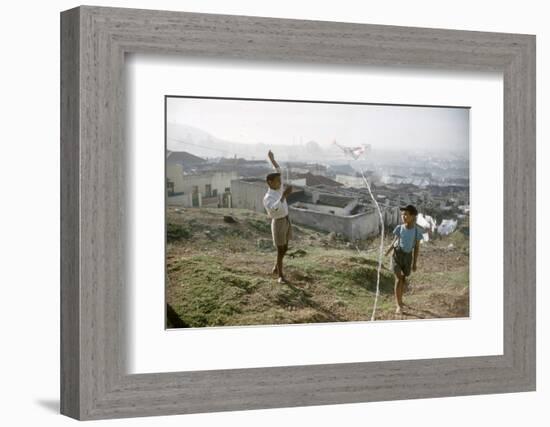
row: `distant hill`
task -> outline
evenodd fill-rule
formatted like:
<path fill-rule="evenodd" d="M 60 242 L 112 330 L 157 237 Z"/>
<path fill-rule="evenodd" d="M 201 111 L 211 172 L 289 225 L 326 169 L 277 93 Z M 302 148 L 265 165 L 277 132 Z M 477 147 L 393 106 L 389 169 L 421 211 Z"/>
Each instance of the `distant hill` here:
<path fill-rule="evenodd" d="M 167 150 L 175 152 L 185 151 L 192 154 L 203 158 L 208 157 L 208 158 L 224 156 L 233 156 L 235 149 L 242 150 L 238 143 L 235 147 L 233 143 L 218 138 L 201 129 L 191 126 L 172 123 L 167 123 Z"/>
<path fill-rule="evenodd" d="M 259 142 L 255 144 L 248 144 L 219 138 L 203 130 L 193 126 L 176 123 L 167 123 L 167 150 L 175 152 L 185 151 L 197 156 L 204 158 L 227 157 L 242 157 L 248 160 L 254 159 L 259 160 L 264 159 L 268 161 L 267 154 L 270 149 L 274 152 L 278 160 L 284 162 L 288 160 L 297 161 L 310 161 L 321 160 L 325 161 L 330 159 L 331 154 L 326 152 L 316 141 L 309 141 L 303 145 L 294 145 L 283 141 L 276 145 Z"/>
<path fill-rule="evenodd" d="M 192 166 L 198 164 L 204 163 L 207 161 L 202 158 L 189 153 L 185 151 L 174 152 L 172 151 L 168 151 L 167 156 L 167 163 L 178 163 L 186 167 Z"/>

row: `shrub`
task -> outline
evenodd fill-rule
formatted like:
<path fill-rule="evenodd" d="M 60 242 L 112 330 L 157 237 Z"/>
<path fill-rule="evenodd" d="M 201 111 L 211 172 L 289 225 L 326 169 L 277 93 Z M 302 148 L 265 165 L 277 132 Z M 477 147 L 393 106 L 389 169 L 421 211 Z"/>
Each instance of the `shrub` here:
<path fill-rule="evenodd" d="M 167 241 L 174 241 L 191 238 L 191 234 L 190 230 L 180 225 L 172 223 L 167 223 Z"/>

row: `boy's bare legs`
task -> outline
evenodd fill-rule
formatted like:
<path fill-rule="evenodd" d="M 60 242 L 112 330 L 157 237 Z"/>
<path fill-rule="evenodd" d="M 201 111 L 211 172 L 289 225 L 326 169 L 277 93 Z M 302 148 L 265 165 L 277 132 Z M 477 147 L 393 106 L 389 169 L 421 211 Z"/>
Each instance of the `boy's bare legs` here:
<path fill-rule="evenodd" d="M 282 256 L 283 258 L 286 253 L 288 248 L 288 245 L 283 245 L 285 246 L 279 246 L 277 247 L 278 251 L 278 254 L 276 262 L 272 270 L 272 274 L 278 274 L 278 276 L 282 276 L 282 274 L 279 274 L 279 267 L 278 269 L 279 263 L 279 252 L 282 252 Z M 282 257 L 281 259 L 281 264 L 282 262 Z M 282 272 L 282 267 L 281 270 Z"/>
<path fill-rule="evenodd" d="M 405 276 L 401 273 L 396 273 L 395 276 L 395 283 L 394 290 L 395 300 L 397 308 L 396 309 L 396 313 L 398 314 L 402 313 L 403 302 L 402 299 L 405 282 Z"/>
<path fill-rule="evenodd" d="M 288 245 L 284 245 L 282 246 L 277 246 L 277 262 L 276 266 L 279 280 L 279 282 L 286 282 L 286 279 L 284 278 L 283 271 L 283 258 L 288 248 Z"/>

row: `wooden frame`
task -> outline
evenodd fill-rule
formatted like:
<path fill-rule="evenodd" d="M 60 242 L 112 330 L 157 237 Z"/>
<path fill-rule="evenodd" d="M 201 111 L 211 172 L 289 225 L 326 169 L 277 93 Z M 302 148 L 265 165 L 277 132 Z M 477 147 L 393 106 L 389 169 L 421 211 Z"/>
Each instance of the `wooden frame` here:
<path fill-rule="evenodd" d="M 312 405 L 526 391 L 535 391 L 535 37 L 531 35 L 477 32 L 311 21 L 81 6 L 61 13 L 61 413 L 81 420 Z M 130 52 L 168 53 L 192 56 L 292 61 L 296 63 L 328 63 L 352 66 L 366 64 L 426 67 L 455 70 L 488 70 L 504 72 L 504 229 L 504 325 L 504 355 L 415 360 L 125 375 L 125 305 L 123 300 L 126 275 L 124 131 L 124 54 Z"/>

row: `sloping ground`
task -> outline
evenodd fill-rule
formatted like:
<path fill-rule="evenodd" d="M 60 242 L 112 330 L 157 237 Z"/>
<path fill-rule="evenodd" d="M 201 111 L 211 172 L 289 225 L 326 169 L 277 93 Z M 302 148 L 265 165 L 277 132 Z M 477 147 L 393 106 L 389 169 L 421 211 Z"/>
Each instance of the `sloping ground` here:
<path fill-rule="evenodd" d="M 177 209 L 169 208 L 167 224 L 167 276 L 166 299 L 168 307 L 168 327 L 189 327 L 235 325 L 279 324 L 370 320 L 375 296 L 378 240 L 360 242 L 357 248 L 334 236 L 293 224 L 294 237 L 285 258 L 285 274 L 289 284 L 279 284 L 271 271 L 275 261 L 275 252 L 271 241 L 270 224 L 264 215 L 246 210 L 230 209 Z M 409 289 L 404 295 L 405 311 L 403 315 L 394 315 L 393 274 L 388 270 L 389 258 L 384 259 L 376 319 L 405 319 L 459 317 L 469 317 L 468 268 L 468 240 L 460 231 L 440 240 L 434 240 L 421 246 L 417 273 L 412 273 Z M 224 222 L 224 215 L 231 215 L 237 222 Z"/>

